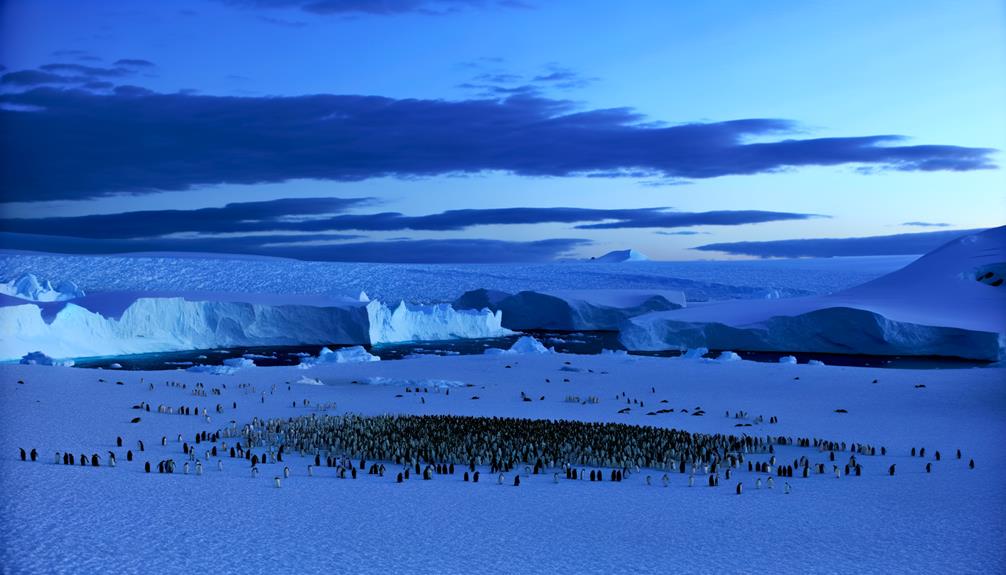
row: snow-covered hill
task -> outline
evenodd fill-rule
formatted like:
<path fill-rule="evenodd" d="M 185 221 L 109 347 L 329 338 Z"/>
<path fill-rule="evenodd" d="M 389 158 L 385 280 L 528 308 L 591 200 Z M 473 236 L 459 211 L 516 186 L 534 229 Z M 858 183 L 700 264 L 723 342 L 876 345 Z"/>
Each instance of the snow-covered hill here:
<path fill-rule="evenodd" d="M 1006 261 L 1006 226 L 954 240 L 904 268 L 867 283 L 829 295 L 789 299 L 710 302 L 683 309 L 646 314 L 628 320 L 621 329 L 621 342 L 631 350 L 649 350 L 697 347 L 770 351 L 793 351 L 893 355 L 941 355 L 990 360 L 1002 359 L 1006 336 L 1006 289 L 990 280 Z"/>

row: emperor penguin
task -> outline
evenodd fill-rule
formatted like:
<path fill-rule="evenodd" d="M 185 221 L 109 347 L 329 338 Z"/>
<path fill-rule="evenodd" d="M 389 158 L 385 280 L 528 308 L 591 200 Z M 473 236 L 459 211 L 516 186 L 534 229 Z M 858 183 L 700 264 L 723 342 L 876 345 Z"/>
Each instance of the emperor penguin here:
<path fill-rule="evenodd" d="M 289 478 L 290 474 L 290 470 L 289 467 L 284 467 L 283 474 L 284 478 Z"/>
<path fill-rule="evenodd" d="M 274 479 L 275 486 L 276 488 L 280 488 L 281 486 L 281 479 L 279 476 L 275 476 Z"/>
<path fill-rule="evenodd" d="M 669 484 L 669 478 L 668 474 L 664 473 L 662 477 L 662 481 L 663 487 L 667 487 Z"/>
<path fill-rule="evenodd" d="M 203 467 L 201 462 L 197 461 L 195 467 L 196 475 L 200 475 L 201 476 L 203 472 Z"/>
<path fill-rule="evenodd" d="M 741 486 L 743 485 L 742 482 L 738 482 L 736 488 L 736 494 L 741 496 L 743 487 Z"/>
<path fill-rule="evenodd" d="M 785 481 L 784 486 L 784 494 L 790 494 L 791 490 L 791 487 L 789 483 Z"/>

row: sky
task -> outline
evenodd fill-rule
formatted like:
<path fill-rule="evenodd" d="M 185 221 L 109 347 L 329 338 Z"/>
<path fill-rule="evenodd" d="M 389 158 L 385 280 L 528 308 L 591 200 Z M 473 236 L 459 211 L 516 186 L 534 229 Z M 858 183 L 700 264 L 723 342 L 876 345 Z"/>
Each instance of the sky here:
<path fill-rule="evenodd" d="M 632 248 L 661 260 L 921 253 L 964 231 L 1003 225 L 1006 218 L 1006 5 L 1000 1 L 709 2 L 554 0 L 181 0 L 170 2 L 6 0 L 0 8 L 0 248 L 82 253 L 137 251 L 206 251 L 352 261 L 531 261 L 598 256 L 610 250 Z"/>

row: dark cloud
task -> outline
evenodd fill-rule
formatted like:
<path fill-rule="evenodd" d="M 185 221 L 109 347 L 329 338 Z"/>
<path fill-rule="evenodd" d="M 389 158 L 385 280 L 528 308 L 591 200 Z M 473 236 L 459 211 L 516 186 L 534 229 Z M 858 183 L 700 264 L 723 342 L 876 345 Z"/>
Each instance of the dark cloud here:
<path fill-rule="evenodd" d="M 115 67 L 116 66 L 138 68 L 151 68 L 156 67 L 154 63 L 148 60 L 142 59 L 120 59 L 114 62 Z"/>
<path fill-rule="evenodd" d="M 697 250 L 722 252 L 735 255 L 745 255 L 761 257 L 827 257 L 850 256 L 901 255 L 914 255 L 927 253 L 954 239 L 981 231 L 980 229 L 973 229 L 864 237 L 815 239 L 801 239 L 749 242 L 719 243 L 700 246 L 693 248 Z"/>
<path fill-rule="evenodd" d="M 69 63 L 54 63 L 52 64 L 46 64 L 39 67 L 42 70 L 55 73 L 68 73 L 95 78 L 109 78 L 124 77 L 134 73 L 123 67 L 118 67 L 108 68 Z"/>
<path fill-rule="evenodd" d="M 925 227 L 936 227 L 940 228 L 945 227 L 949 227 L 952 225 L 948 223 L 937 223 L 917 221 L 912 221 L 910 222 L 905 222 L 901 224 L 902 226 Z"/>
<path fill-rule="evenodd" d="M 25 87 L 26 86 L 32 86 L 56 84 L 79 84 L 89 80 L 85 77 L 72 77 L 41 70 L 22 70 L 13 72 L 5 73 L 0 79 L 0 84 Z"/>
<path fill-rule="evenodd" d="M 940 145 L 904 145 L 897 135 L 763 141 L 768 137 L 795 131 L 793 122 L 775 119 L 752 119 L 667 126 L 641 123 L 642 117 L 628 108 L 578 110 L 568 101 L 529 96 L 457 101 L 382 98 L 371 96 L 225 97 L 184 94 L 96 94 L 83 91 L 37 88 L 23 92 L 0 94 L 0 132 L 17 145 L 0 148 L 1 185 L 7 201 L 84 198 L 116 192 L 141 193 L 156 190 L 181 190 L 204 184 L 252 184 L 302 178 L 350 181 L 384 176 L 413 177 L 497 171 L 529 176 L 564 176 L 597 173 L 619 176 L 637 174 L 689 179 L 771 172 L 790 167 L 862 164 L 907 171 L 992 169 L 991 149 Z M 39 108 L 31 112 L 10 111 L 13 105 Z"/>
<path fill-rule="evenodd" d="M 419 13 L 431 15 L 448 14 L 464 9 L 496 6 L 505 7 L 526 7 L 520 4 L 509 1 L 475 0 L 222 0 L 228 4 L 247 8 L 268 9 L 296 9 L 306 12 L 321 15 L 348 15 L 352 14 L 391 15 L 407 13 Z"/>
<path fill-rule="evenodd" d="M 420 216 L 408 216 L 395 212 L 363 214 L 343 214 L 347 210 L 374 204 L 371 198 L 297 198 L 232 204 L 222 207 L 191 210 L 156 210 L 69 217 L 18 219 L 0 219 L 0 231 L 101 239 L 145 238 L 184 233 L 200 234 L 290 232 L 309 234 L 337 231 L 398 231 L 402 230 L 457 231 L 477 226 L 555 223 L 606 222 L 602 224 L 577 226 L 581 228 L 629 228 L 652 227 L 668 228 L 710 225 L 728 226 L 809 218 L 813 215 L 781 212 L 741 211 L 691 212 L 669 212 L 662 208 L 619 209 L 553 208 L 532 208 L 462 209 Z"/>
<path fill-rule="evenodd" d="M 369 241 L 315 245 L 302 244 L 292 240 L 290 236 L 258 236 L 235 238 L 200 238 L 188 239 L 166 238 L 141 241 L 99 240 L 0 232 L 0 248 L 72 254 L 104 254 L 150 252 L 192 252 L 274 256 L 316 261 L 411 263 L 493 263 L 550 261 L 567 254 L 575 248 L 591 244 L 589 240 L 561 238 L 528 242 L 518 242 L 481 239 Z M 315 241 L 339 241 L 355 238 L 347 235 L 316 236 Z"/>

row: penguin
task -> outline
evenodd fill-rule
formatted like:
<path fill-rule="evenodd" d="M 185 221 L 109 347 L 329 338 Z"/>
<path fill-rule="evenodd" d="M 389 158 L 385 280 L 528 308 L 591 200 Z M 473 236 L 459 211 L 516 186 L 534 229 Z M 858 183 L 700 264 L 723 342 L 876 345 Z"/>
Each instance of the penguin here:
<path fill-rule="evenodd" d="M 21 461 L 26 461 L 27 459 L 27 454 L 24 448 L 19 448 Z"/>
<path fill-rule="evenodd" d="M 218 459 L 217 463 L 217 467 L 218 471 L 223 471 L 223 467 L 222 460 Z"/>
<path fill-rule="evenodd" d="M 785 483 L 784 484 L 784 494 L 790 494 L 791 491 L 791 487 L 789 483 L 787 482 Z"/>
<path fill-rule="evenodd" d="M 768 489 L 772 489 L 774 486 L 774 481 L 772 476 L 769 476 L 767 479 L 766 485 Z"/>
<path fill-rule="evenodd" d="M 472 481 L 473 479 L 473 483 L 477 483 L 479 479 L 480 474 L 479 471 L 475 471 L 473 474 Z"/>
<path fill-rule="evenodd" d="M 284 478 L 289 478 L 290 474 L 290 470 L 289 467 L 284 467 L 284 469 L 283 474 Z M 355 472 L 354 475 L 355 477 Z"/>
<path fill-rule="evenodd" d="M 504 476 L 501 472 L 498 477 L 498 485 L 502 485 L 504 480 Z"/>
<path fill-rule="evenodd" d="M 123 441 L 121 436 L 117 436 L 116 443 L 118 448 L 123 446 Z"/>
<path fill-rule="evenodd" d="M 755 483 L 755 486 L 756 490 L 760 490 L 761 486 L 761 478 L 758 478 Z"/>
<path fill-rule="evenodd" d="M 515 475 L 513 486 L 518 487 L 520 486 L 520 476 L 519 474 Z"/>
<path fill-rule="evenodd" d="M 956 457 L 959 461 L 962 457 L 962 454 L 960 449 L 957 449 L 956 452 Z"/>
<path fill-rule="evenodd" d="M 307 473 L 309 477 L 313 477 L 313 468 L 315 467 L 309 464 L 307 468 Z"/>
<path fill-rule="evenodd" d="M 931 473 L 932 468 L 932 464 L 931 462 L 927 462 L 926 467 L 926 473 Z"/>
<path fill-rule="evenodd" d="M 665 473 L 662 477 L 662 481 L 663 487 L 667 487 L 669 484 L 669 478 L 668 474 Z"/>
<path fill-rule="evenodd" d="M 29 455 L 31 461 L 33 462 L 37 461 L 38 454 L 36 449 L 34 448 L 33 447 Z"/>
<path fill-rule="evenodd" d="M 403 483 L 403 475 L 400 471 L 397 475 L 396 482 L 399 483 Z"/>
<path fill-rule="evenodd" d="M 889 475 L 891 476 L 895 476 L 896 464 L 891 464 L 889 468 Z"/>
<path fill-rule="evenodd" d="M 934 454 L 936 462 L 941 460 L 941 454 L 939 450 L 936 450 Z"/>
<path fill-rule="evenodd" d="M 142 440 L 138 440 L 138 447 L 140 452 L 144 451 L 144 444 Z"/>
<path fill-rule="evenodd" d="M 150 473 L 151 468 L 150 463 L 151 462 L 147 461 L 144 467 L 145 473 Z"/>
<path fill-rule="evenodd" d="M 742 482 L 738 482 L 736 486 L 736 494 L 741 496 L 743 488 L 742 485 L 743 485 Z"/>
<path fill-rule="evenodd" d="M 469 475 L 468 471 L 465 471 L 463 476 L 463 480 L 464 482 L 468 482 L 469 480 Z"/>
<path fill-rule="evenodd" d="M 58 450 L 56 453 L 55 451 L 55 464 L 59 465 L 62 462 L 63 456 Z"/>
<path fill-rule="evenodd" d="M 108 463 L 110 467 L 115 467 L 116 465 L 116 458 L 114 452 L 110 451 L 108 451 L 109 456 L 108 461 L 110 463 Z"/>
<path fill-rule="evenodd" d="M 133 454 L 131 450 L 127 450 L 127 455 L 126 453 L 127 458 L 127 461 L 131 462 L 133 459 Z"/>
<path fill-rule="evenodd" d="M 689 487 L 693 487 L 694 485 L 694 475 L 690 475 L 689 477 L 688 484 Z"/>
<path fill-rule="evenodd" d="M 553 482 L 554 484 L 558 484 L 559 482 L 559 477 L 557 472 L 554 472 L 553 475 Z"/>
<path fill-rule="evenodd" d="M 973 458 L 969 460 L 969 469 L 974 469 L 975 467 L 975 463 L 973 459 Z"/>
<path fill-rule="evenodd" d="M 275 486 L 276 488 L 280 488 L 281 486 L 281 479 L 279 476 L 275 476 L 274 479 Z"/>
<path fill-rule="evenodd" d="M 259 472 L 257 467 L 252 467 L 251 471 L 252 475 L 253 478 L 257 478 Z"/>
<path fill-rule="evenodd" d="M 94 468 L 99 466 L 99 458 L 97 454 L 93 454 L 91 458 L 91 464 Z"/>

